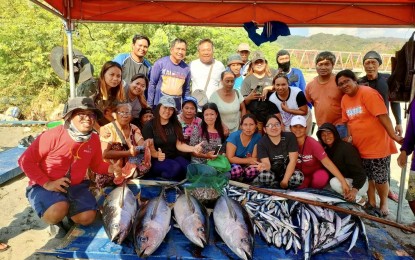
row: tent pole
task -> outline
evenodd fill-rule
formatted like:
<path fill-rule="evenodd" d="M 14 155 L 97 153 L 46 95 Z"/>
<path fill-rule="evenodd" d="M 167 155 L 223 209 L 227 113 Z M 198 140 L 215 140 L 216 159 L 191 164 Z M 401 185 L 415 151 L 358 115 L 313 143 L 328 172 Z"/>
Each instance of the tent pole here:
<path fill-rule="evenodd" d="M 70 98 L 74 98 L 75 96 L 75 81 L 73 64 L 73 60 L 72 31 L 72 27 L 71 29 L 72 24 L 71 21 L 68 20 L 66 23 L 67 28 L 66 29 L 67 38 L 68 44 L 67 42 L 68 54 L 68 62 L 69 72 L 70 92 Z"/>
<path fill-rule="evenodd" d="M 401 173 L 400 183 L 399 194 L 399 198 L 397 212 L 397 216 L 396 221 L 397 223 L 401 223 L 401 213 L 403 205 L 404 193 L 404 191 L 406 183 L 406 175 L 407 165 L 404 165 L 406 166 L 402 168 Z M 410 101 L 409 103 L 410 105 L 415 96 L 415 75 L 413 75 L 412 82 L 410 97 Z M 404 112 L 407 117 L 406 125 L 407 127 L 410 122 L 411 118 L 410 119 L 409 107 L 408 110 Z M 415 62 L 413 66 L 415 70 Z M 407 164 L 408 162 L 408 155 L 407 157 Z M 408 163 L 411 165 L 411 162 Z M 405 134 L 406 136 L 406 131 Z"/>

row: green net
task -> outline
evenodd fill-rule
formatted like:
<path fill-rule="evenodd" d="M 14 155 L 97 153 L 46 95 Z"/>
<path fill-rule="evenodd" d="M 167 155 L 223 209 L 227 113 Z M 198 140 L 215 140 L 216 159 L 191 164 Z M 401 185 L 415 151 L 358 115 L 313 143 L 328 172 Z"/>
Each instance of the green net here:
<path fill-rule="evenodd" d="M 189 184 L 185 188 L 190 190 L 192 195 L 203 202 L 203 201 L 207 201 L 217 199 L 220 195 L 222 193 L 223 189 L 228 183 L 228 179 L 226 175 L 217 171 L 213 167 L 203 164 L 189 164 L 187 168 L 187 179 Z"/>

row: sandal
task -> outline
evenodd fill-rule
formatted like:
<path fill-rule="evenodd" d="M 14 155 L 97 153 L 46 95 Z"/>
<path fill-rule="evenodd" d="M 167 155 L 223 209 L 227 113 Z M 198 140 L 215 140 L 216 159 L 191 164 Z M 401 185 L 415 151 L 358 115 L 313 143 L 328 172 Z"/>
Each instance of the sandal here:
<path fill-rule="evenodd" d="M 394 191 L 390 190 L 388 194 L 388 198 L 398 203 L 399 202 L 399 198 L 398 193 L 397 195 Z"/>
<path fill-rule="evenodd" d="M 4 243 L 0 243 L 0 252 L 3 252 L 9 249 L 10 246 Z"/>
<path fill-rule="evenodd" d="M 381 217 L 381 214 L 379 210 L 371 205 L 371 204 L 367 202 L 364 206 L 364 210 L 367 214 L 378 217 Z"/>

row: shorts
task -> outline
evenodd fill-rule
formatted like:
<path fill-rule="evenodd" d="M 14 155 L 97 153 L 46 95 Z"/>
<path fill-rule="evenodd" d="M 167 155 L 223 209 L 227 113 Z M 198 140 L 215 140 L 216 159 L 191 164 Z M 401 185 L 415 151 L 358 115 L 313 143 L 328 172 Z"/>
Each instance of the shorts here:
<path fill-rule="evenodd" d="M 377 184 L 383 184 L 388 182 L 388 174 L 390 170 L 390 164 L 391 156 L 389 156 L 382 158 L 370 159 L 366 159 L 362 158 L 362 161 L 363 167 L 368 177 L 368 180 L 372 180 Z"/>
<path fill-rule="evenodd" d="M 411 201 L 415 201 L 415 171 L 410 171 L 409 175 L 408 186 L 407 192 L 406 195 L 406 200 Z"/>
<path fill-rule="evenodd" d="M 69 203 L 69 209 L 68 216 L 71 217 L 80 213 L 91 210 L 97 210 L 97 204 L 95 198 L 89 190 L 90 181 L 86 180 L 77 185 L 70 186 L 67 193 L 58 192 L 46 190 L 46 189 L 39 185 L 30 186 L 26 188 L 26 195 L 32 207 L 36 212 L 39 217 L 42 218 L 47 209 L 51 206 L 59 202 L 65 201 Z"/>

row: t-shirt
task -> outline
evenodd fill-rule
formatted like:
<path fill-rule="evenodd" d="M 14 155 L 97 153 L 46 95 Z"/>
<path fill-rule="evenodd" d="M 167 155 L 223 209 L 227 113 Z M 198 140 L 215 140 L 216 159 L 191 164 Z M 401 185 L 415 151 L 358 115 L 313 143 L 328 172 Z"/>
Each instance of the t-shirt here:
<path fill-rule="evenodd" d="M 267 76 L 266 74 L 263 78 L 258 78 L 253 74 L 246 76 L 242 83 L 241 92 L 244 97 L 249 95 L 251 92 L 251 91 L 255 89 L 258 85 L 263 87 L 272 86 L 272 82 L 274 74 L 275 73 L 271 73 L 271 76 Z"/>
<path fill-rule="evenodd" d="M 202 130 L 200 126 L 194 130 L 190 138 L 190 141 L 189 145 L 194 146 L 198 144 L 203 141 L 204 141 L 203 150 L 202 148 L 202 153 L 205 154 L 211 151 L 214 151 L 217 146 L 222 144 L 222 140 L 219 134 L 217 133 L 208 133 L 209 137 L 209 141 L 203 136 L 202 138 Z M 192 156 L 191 162 L 194 163 L 206 163 L 208 159 L 195 157 Z"/>
<path fill-rule="evenodd" d="M 251 157 L 255 146 L 260 139 L 261 139 L 261 135 L 259 133 L 255 133 L 246 147 L 244 146 L 243 145 L 240 136 L 242 132 L 242 130 L 238 130 L 238 131 L 231 133 L 227 139 L 227 142 L 229 142 L 235 145 L 237 149 L 236 148 L 235 156 L 241 158 L 246 158 Z"/>
<path fill-rule="evenodd" d="M 288 97 L 285 101 L 287 102 L 287 106 L 291 109 L 300 109 L 298 108 L 307 104 L 307 101 L 305 97 L 303 92 L 298 88 L 294 87 L 288 87 L 289 93 Z M 294 115 L 294 114 L 289 113 L 282 110 L 281 103 L 282 105 L 283 100 L 281 100 L 277 94 L 278 93 L 274 93 L 270 96 L 269 101 L 273 103 L 277 106 L 282 118 L 283 123 L 286 129 L 284 130 L 289 131 L 289 128 L 291 120 Z"/>
<path fill-rule="evenodd" d="M 132 58 L 130 53 L 123 53 L 116 56 L 113 61 L 117 62 L 118 63 L 122 66 L 122 79 L 126 82 L 124 83 L 129 84 L 133 76 L 139 73 L 141 73 L 147 76 L 149 75 L 151 64 L 148 60 L 144 59 L 143 62 L 138 62 L 136 61 Z"/>
<path fill-rule="evenodd" d="M 139 99 L 140 98 L 136 97 L 132 100 L 130 99 L 128 94 L 129 92 L 129 85 L 125 85 L 124 87 L 125 93 L 126 99 L 127 97 L 127 102 L 129 102 L 132 108 L 131 113 L 132 117 L 135 118 L 139 118 L 139 115 L 142 109 L 142 107 L 139 101 Z"/>
<path fill-rule="evenodd" d="M 343 94 L 341 90 L 337 87 L 335 80 L 335 76 L 336 75 L 332 74 L 328 82 L 321 84 L 318 81 L 318 77 L 315 77 L 312 81 L 307 84 L 305 94 L 307 101 L 313 105 L 315 109 L 315 115 L 318 127 L 324 123 L 331 123 L 335 125 L 338 125 L 342 123 L 341 108 L 340 104 Z"/>
<path fill-rule="evenodd" d="M 239 127 L 241 115 L 240 108 L 241 103 L 245 101 L 242 95 L 239 91 L 235 90 L 235 97 L 233 101 L 229 103 L 225 102 L 219 95 L 217 91 L 213 93 L 209 100 L 209 102 L 215 103 L 218 107 L 219 112 L 223 123 L 229 128 L 229 133 L 235 132 Z"/>
<path fill-rule="evenodd" d="M 158 104 L 160 99 L 162 95 L 169 95 L 179 97 L 177 96 L 185 97 L 190 96 L 190 69 L 188 65 L 182 60 L 179 64 L 175 64 L 171 61 L 170 56 L 166 56 L 157 60 L 152 68 L 150 76 L 150 81 L 148 91 L 148 98 L 147 102 L 150 107 L 154 107 Z M 176 108 L 180 110 L 181 106 Z"/>
<path fill-rule="evenodd" d="M 233 88 L 236 90 L 239 90 L 240 91 L 244 78 L 241 76 L 240 76 L 236 78 L 235 79 Z"/>
<path fill-rule="evenodd" d="M 313 138 L 308 136 L 305 141 L 302 147 L 299 147 L 299 156 L 297 161 L 296 168 L 301 170 L 304 175 L 310 175 L 319 169 L 323 169 L 324 167 L 320 161 L 328 156 L 320 143 Z"/>
<path fill-rule="evenodd" d="M 259 141 L 257 147 L 258 155 L 258 159 L 269 158 L 271 165 L 278 160 L 288 160 L 290 152 L 298 152 L 298 145 L 295 136 L 290 132 L 281 132 L 281 139 L 278 144 L 274 144 L 268 136 L 269 135 L 264 135 Z"/>
<path fill-rule="evenodd" d="M 301 70 L 296 68 L 291 68 L 287 76 L 289 80 L 289 86 L 300 88 L 304 93 L 306 85 L 305 79 Z"/>
<path fill-rule="evenodd" d="M 377 117 L 378 115 L 387 114 L 387 109 L 379 92 L 369 87 L 363 86 L 359 86 L 357 93 L 352 97 L 344 95 L 341 103 L 342 111 L 342 119 L 347 125 L 350 133 L 353 139 L 353 144 L 359 151 L 362 158 L 369 159 L 383 158 L 397 152 L 397 150 L 393 140 L 389 136 Z"/>
<path fill-rule="evenodd" d="M 191 76 L 192 91 L 199 89 L 204 90 L 208 77 L 211 66 L 211 64 L 205 64 L 200 61 L 200 58 L 191 62 L 189 66 L 190 66 Z M 214 92 L 220 88 L 220 80 L 221 74 L 225 69 L 224 65 L 218 60 L 214 60 L 213 66 L 210 78 L 208 85 L 206 89 L 206 96 L 209 98 Z"/>
<path fill-rule="evenodd" d="M 98 135 L 92 132 L 90 140 L 83 142 L 75 142 L 70 136 L 67 130 L 62 125 L 44 132 L 38 137 L 34 141 L 19 158 L 18 163 L 23 172 L 28 176 L 30 186 L 37 184 L 42 186 L 47 182 L 63 178 L 71 166 L 71 185 L 77 185 L 87 178 L 86 173 L 89 168 L 95 172 L 101 174 L 108 174 L 108 170 L 109 164 L 103 161 L 101 147 Z"/>
<path fill-rule="evenodd" d="M 160 148 L 167 158 L 176 158 L 178 155 L 178 151 L 176 147 L 177 137 L 174 131 L 174 127 L 172 123 L 170 122 L 167 124 L 162 126 L 166 134 L 167 140 L 166 142 L 162 140 L 160 136 L 153 128 L 153 120 L 152 120 L 145 124 L 142 133 L 145 140 L 152 138 L 154 143 L 155 149 L 157 152 L 159 147 Z"/>

